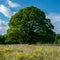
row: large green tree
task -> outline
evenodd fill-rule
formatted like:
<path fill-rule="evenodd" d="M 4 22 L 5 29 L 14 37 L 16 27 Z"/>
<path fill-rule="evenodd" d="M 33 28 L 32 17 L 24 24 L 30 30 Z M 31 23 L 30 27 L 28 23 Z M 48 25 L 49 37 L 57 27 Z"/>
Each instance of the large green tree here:
<path fill-rule="evenodd" d="M 12 43 L 31 43 L 29 44 L 34 43 L 38 43 L 36 42 L 45 43 L 53 43 L 55 40 L 55 35 L 54 30 L 53 32 L 54 27 L 51 23 L 50 19 L 47 19 L 44 12 L 37 8 L 33 6 L 29 6 L 31 7 L 27 7 L 18 11 L 18 12 L 11 17 L 9 24 L 9 29 L 7 31 L 7 38 L 6 42 L 9 43 L 7 42 Z"/>

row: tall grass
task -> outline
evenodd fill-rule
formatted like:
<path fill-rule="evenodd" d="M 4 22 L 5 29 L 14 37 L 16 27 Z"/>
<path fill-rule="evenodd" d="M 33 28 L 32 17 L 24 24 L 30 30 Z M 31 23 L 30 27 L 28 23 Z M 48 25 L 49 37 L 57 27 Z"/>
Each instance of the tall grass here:
<path fill-rule="evenodd" d="M 56 46 L 48 45 L 50 46 L 46 45 L 40 45 L 42 46 L 38 45 L 33 45 L 23 44 L 20 44 L 16 45 L 0 45 L 0 60 L 60 60 L 60 46 Z"/>

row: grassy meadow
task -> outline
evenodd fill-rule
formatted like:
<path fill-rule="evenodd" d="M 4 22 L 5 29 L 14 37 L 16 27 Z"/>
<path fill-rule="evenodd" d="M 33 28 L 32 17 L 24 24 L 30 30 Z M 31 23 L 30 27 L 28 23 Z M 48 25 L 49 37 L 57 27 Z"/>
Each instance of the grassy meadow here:
<path fill-rule="evenodd" d="M 0 60 L 60 60 L 60 46 L 56 46 L 48 45 L 50 46 L 46 45 L 34 45 L 22 44 L 18 44 L 16 45 L 0 45 Z"/>

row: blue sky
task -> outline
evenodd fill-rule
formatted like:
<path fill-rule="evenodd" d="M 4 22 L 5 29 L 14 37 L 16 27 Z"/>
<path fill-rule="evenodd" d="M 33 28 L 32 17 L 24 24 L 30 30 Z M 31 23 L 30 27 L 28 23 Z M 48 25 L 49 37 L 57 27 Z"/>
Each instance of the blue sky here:
<path fill-rule="evenodd" d="M 51 21 L 55 28 L 54 27 L 54 31 L 57 33 L 60 33 L 60 0 L 0 0 L 0 34 L 5 34 L 7 29 L 8 29 L 8 24 L 10 19 L 13 14 L 14 16 L 14 12 L 15 14 L 19 9 L 29 6 L 34 6 L 39 8 L 45 12 L 46 17 L 51 19 Z"/>

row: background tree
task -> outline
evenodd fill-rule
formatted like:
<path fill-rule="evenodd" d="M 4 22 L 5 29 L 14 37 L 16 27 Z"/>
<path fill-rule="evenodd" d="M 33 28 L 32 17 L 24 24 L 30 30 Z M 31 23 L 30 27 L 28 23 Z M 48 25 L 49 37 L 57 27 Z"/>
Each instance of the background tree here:
<path fill-rule="evenodd" d="M 5 44 L 5 39 L 4 35 L 0 35 L 0 44 Z"/>
<path fill-rule="evenodd" d="M 55 44 L 60 44 L 60 34 L 56 34 L 56 38 L 55 36 L 56 40 L 55 38 Z"/>
<path fill-rule="evenodd" d="M 55 40 L 55 33 L 53 31 L 54 27 L 51 23 L 50 19 L 47 19 L 44 12 L 37 8 L 33 6 L 29 6 L 31 7 L 27 7 L 18 11 L 15 15 L 14 14 L 10 20 L 9 24 L 9 28 L 10 27 L 7 32 L 7 38 L 6 42 L 9 43 L 7 42 L 12 43 L 30 43 L 28 44 L 40 42 L 41 43 L 53 43 Z"/>

